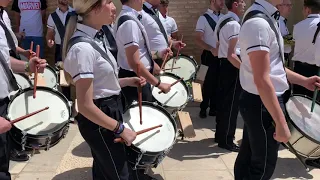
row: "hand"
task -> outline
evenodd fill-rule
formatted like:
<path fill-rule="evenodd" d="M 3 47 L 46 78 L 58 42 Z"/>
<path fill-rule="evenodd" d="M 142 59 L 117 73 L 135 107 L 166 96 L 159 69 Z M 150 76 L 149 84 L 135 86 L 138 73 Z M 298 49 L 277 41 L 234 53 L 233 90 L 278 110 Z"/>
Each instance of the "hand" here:
<path fill-rule="evenodd" d="M 290 137 L 291 137 L 291 135 L 290 131 L 286 122 L 282 123 L 276 124 L 276 131 L 274 135 L 274 139 L 279 142 L 282 143 L 286 143 L 288 142 Z"/>
<path fill-rule="evenodd" d="M 140 78 L 138 77 L 133 77 L 129 78 L 129 81 L 128 86 L 134 87 L 138 87 L 140 85 L 141 87 L 145 85 L 146 83 L 146 79 L 144 77 L 140 76 Z"/>
<path fill-rule="evenodd" d="M 175 41 L 173 42 L 173 46 L 175 49 L 179 49 L 180 48 L 181 49 L 185 47 L 187 45 L 181 41 Z"/>
<path fill-rule="evenodd" d="M 18 39 L 24 39 L 25 37 L 25 32 L 20 32 L 16 33 L 17 40 Z"/>
<path fill-rule="evenodd" d="M 47 42 L 48 47 L 51 48 L 54 46 L 55 42 L 54 40 L 49 39 Z"/>
<path fill-rule="evenodd" d="M 47 65 L 47 61 L 45 59 L 41 59 L 37 57 L 34 57 L 30 59 L 29 62 L 29 68 L 30 72 L 35 72 L 35 66 L 37 66 L 38 70 L 39 73 L 43 73 L 44 69 Z"/>
<path fill-rule="evenodd" d="M 25 50 L 21 52 L 22 55 L 29 59 L 31 56 L 31 58 L 36 56 L 36 53 L 29 49 L 27 50 Z"/>
<path fill-rule="evenodd" d="M 305 78 L 307 79 L 303 82 L 302 86 L 311 91 L 314 91 L 316 87 L 320 88 L 320 77 L 316 76 L 312 76 L 312 77 Z"/>
<path fill-rule="evenodd" d="M 131 146 L 132 142 L 135 140 L 137 135 L 136 132 L 133 131 L 127 128 L 124 128 L 124 130 L 120 135 L 121 138 L 124 139 L 125 143 L 127 146 Z"/>
<path fill-rule="evenodd" d="M 163 83 L 159 83 L 161 84 L 157 87 L 166 94 L 167 93 L 171 90 L 171 84 Z"/>
<path fill-rule="evenodd" d="M 12 126 L 11 126 L 10 122 L 5 119 L 6 118 L 0 117 L 0 134 L 4 133 L 10 130 Z"/>
<path fill-rule="evenodd" d="M 167 48 L 159 52 L 158 53 L 160 58 L 163 58 L 161 59 L 165 58 L 166 54 L 168 54 L 168 57 L 167 58 L 172 56 L 173 54 L 173 53 L 170 48 Z"/>
<path fill-rule="evenodd" d="M 161 71 L 161 69 L 158 64 L 154 63 L 154 67 L 153 72 L 154 75 L 159 75 Z"/>

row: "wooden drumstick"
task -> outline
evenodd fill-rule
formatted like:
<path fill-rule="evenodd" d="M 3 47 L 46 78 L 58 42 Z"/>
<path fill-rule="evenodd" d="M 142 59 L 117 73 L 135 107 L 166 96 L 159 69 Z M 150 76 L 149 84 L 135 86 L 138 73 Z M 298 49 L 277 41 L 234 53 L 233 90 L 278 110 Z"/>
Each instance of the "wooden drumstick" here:
<path fill-rule="evenodd" d="M 138 135 L 148 132 L 157 128 L 162 127 L 162 124 L 152 127 L 141 130 L 135 133 Z M 113 141 L 117 143 L 119 142 L 123 142 L 125 141 L 121 138 L 117 138 Z"/>
<path fill-rule="evenodd" d="M 161 69 L 163 69 L 167 60 L 169 53 L 170 52 L 166 53 L 166 54 L 161 66 Z M 173 42 L 172 40 L 169 47 L 170 49 L 171 50 Z"/>
<path fill-rule="evenodd" d="M 38 76 L 38 70 L 37 63 L 35 63 L 35 68 L 34 66 L 35 71 L 34 76 L 34 83 L 33 94 L 33 98 L 36 98 L 36 91 Z M 39 57 L 40 51 L 40 47 L 41 46 L 37 45 L 36 50 L 36 56 Z"/>
<path fill-rule="evenodd" d="M 182 67 L 173 67 L 175 68 L 171 68 L 163 69 L 163 71 L 165 71 L 175 69 L 180 69 Z"/>
<path fill-rule="evenodd" d="M 138 101 L 139 107 L 140 121 L 141 126 L 142 124 L 142 88 L 140 83 L 139 82 L 138 89 Z M 140 79 L 140 63 L 138 63 L 137 66 L 137 75 Z"/>
<path fill-rule="evenodd" d="M 34 46 L 33 41 L 31 41 L 30 48 L 30 52 L 29 61 L 32 57 L 33 47 L 33 44 Z"/>
<path fill-rule="evenodd" d="M 177 59 L 180 52 L 181 47 L 179 45 L 178 51 L 176 55 L 176 57 L 177 58 L 173 58 L 172 68 L 171 66 L 171 73 L 173 71 L 173 67 L 176 62 L 176 59 Z M 181 43 L 183 39 L 183 34 L 181 37 Z"/>
<path fill-rule="evenodd" d="M 45 108 L 39 110 L 28 114 L 15 119 L 15 120 L 10 121 L 11 124 L 13 124 L 25 119 L 41 112 L 45 110 L 49 109 L 49 107 L 45 107 Z"/>
<path fill-rule="evenodd" d="M 184 79 L 182 78 L 178 80 L 171 84 L 170 87 L 174 86 L 176 84 L 182 80 Z M 160 94 L 164 91 L 160 91 L 158 93 Z"/>
<path fill-rule="evenodd" d="M 314 92 L 312 101 L 311 110 L 311 114 L 313 112 L 314 108 L 318 93 L 319 90 L 317 86 L 316 85 Z M 318 70 L 318 76 L 320 76 L 320 67 Z"/>

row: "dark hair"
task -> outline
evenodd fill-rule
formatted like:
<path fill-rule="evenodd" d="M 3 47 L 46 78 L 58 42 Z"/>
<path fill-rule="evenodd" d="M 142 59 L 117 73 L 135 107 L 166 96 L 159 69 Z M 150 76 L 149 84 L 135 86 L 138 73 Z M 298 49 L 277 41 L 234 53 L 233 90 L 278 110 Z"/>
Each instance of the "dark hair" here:
<path fill-rule="evenodd" d="M 319 13 L 320 11 L 320 0 L 304 0 L 304 6 L 310 8 L 311 12 L 314 13 Z"/>
<path fill-rule="evenodd" d="M 225 0 L 225 4 L 228 10 L 231 10 L 234 2 L 238 2 L 240 0 Z"/>
<path fill-rule="evenodd" d="M 169 4 L 169 0 L 161 0 L 160 3 L 160 4 L 167 5 Z"/>
<path fill-rule="evenodd" d="M 120 0 L 122 4 L 124 4 L 130 1 L 128 0 Z"/>

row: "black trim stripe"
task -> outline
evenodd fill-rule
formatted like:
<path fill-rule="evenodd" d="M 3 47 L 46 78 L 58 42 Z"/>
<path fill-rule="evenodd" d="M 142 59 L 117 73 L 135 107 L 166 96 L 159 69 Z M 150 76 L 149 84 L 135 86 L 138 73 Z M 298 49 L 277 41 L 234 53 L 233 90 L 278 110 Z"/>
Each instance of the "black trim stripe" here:
<path fill-rule="evenodd" d="M 133 43 L 139 44 L 137 42 L 133 41 L 130 42 L 123 45 L 126 46 Z"/>
<path fill-rule="evenodd" d="M 93 75 L 93 72 L 82 72 L 84 73 L 79 73 L 72 77 L 73 79 L 80 75 L 91 74 Z"/>
<path fill-rule="evenodd" d="M 238 36 L 240 34 L 234 34 L 236 35 L 232 35 L 227 39 L 229 39 L 235 36 Z"/>
<path fill-rule="evenodd" d="M 246 49 L 247 52 L 249 49 L 250 49 L 258 47 L 265 47 L 269 49 L 271 49 L 267 46 L 265 45 L 254 45 L 256 46 L 252 46 Z"/>

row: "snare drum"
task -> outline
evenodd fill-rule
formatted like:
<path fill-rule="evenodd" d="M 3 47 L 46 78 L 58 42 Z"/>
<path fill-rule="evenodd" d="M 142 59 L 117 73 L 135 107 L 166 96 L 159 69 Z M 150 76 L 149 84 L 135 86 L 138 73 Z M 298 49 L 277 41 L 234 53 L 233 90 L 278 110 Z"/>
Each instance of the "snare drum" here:
<path fill-rule="evenodd" d="M 48 109 L 21 121 L 14 124 L 12 129 L 10 133 L 16 143 L 21 145 L 22 151 L 26 148 L 31 149 L 36 146 L 41 149 L 45 148 L 47 150 L 56 144 L 65 136 L 68 131 L 69 126 L 69 122 L 71 115 L 71 105 L 65 97 L 59 92 L 50 88 L 46 87 L 37 87 L 36 98 L 33 98 L 33 88 L 24 89 L 17 93 L 10 102 L 7 109 L 8 119 L 12 120 L 30 113 L 44 108 L 49 107 Z"/>
<path fill-rule="evenodd" d="M 167 94 L 163 93 L 159 93 L 160 89 L 156 87 L 152 86 L 152 94 L 153 96 L 156 100 L 158 102 L 164 107 L 173 115 L 178 111 L 183 109 L 191 98 L 189 91 L 189 89 L 184 81 L 181 81 L 171 87 L 171 89 Z M 166 83 L 171 84 L 180 79 L 180 77 L 170 73 L 164 73 L 159 76 L 159 77 L 162 83 Z"/>
<path fill-rule="evenodd" d="M 168 69 L 172 68 L 172 64 L 175 58 L 175 63 L 173 67 L 179 67 L 181 68 L 170 70 L 166 70 L 165 72 L 173 73 L 182 78 L 184 78 L 184 81 L 192 81 L 196 78 L 196 74 L 198 69 L 198 65 L 196 61 L 194 60 L 192 56 L 181 55 L 180 54 L 176 60 L 176 57 L 173 57 L 166 62 L 164 69 Z"/>
<path fill-rule="evenodd" d="M 15 78 L 16 78 L 16 80 L 21 89 L 25 89 L 31 87 L 32 85 L 31 81 L 27 75 L 22 73 L 13 73 Z"/>
<path fill-rule="evenodd" d="M 58 70 L 48 65 L 47 65 L 45 69 L 44 68 L 43 76 L 45 80 L 45 86 L 51 88 L 56 89 L 58 84 Z M 34 85 L 34 78 L 33 76 L 32 79 L 32 85 Z M 34 74 L 32 75 L 34 76 Z"/>
<path fill-rule="evenodd" d="M 314 110 L 312 114 L 310 113 L 312 101 L 309 97 L 302 95 L 293 95 L 286 104 L 286 110 L 289 116 L 288 125 L 291 132 L 291 137 L 289 141 L 298 154 L 308 159 L 316 159 L 320 158 L 320 107 L 319 103 L 316 102 Z"/>
<path fill-rule="evenodd" d="M 142 102 L 142 119 L 143 123 L 141 126 L 140 123 L 139 106 L 135 101 L 125 112 L 123 116 L 124 126 L 136 132 L 144 129 L 156 126 L 162 124 L 162 127 L 155 129 L 137 136 L 135 140 L 130 147 L 126 146 L 126 150 L 129 164 L 132 164 L 134 169 L 144 169 L 150 167 L 155 167 L 160 163 L 170 150 L 176 141 L 177 133 L 177 127 L 175 121 L 166 110 L 155 103 L 147 102 Z"/>

